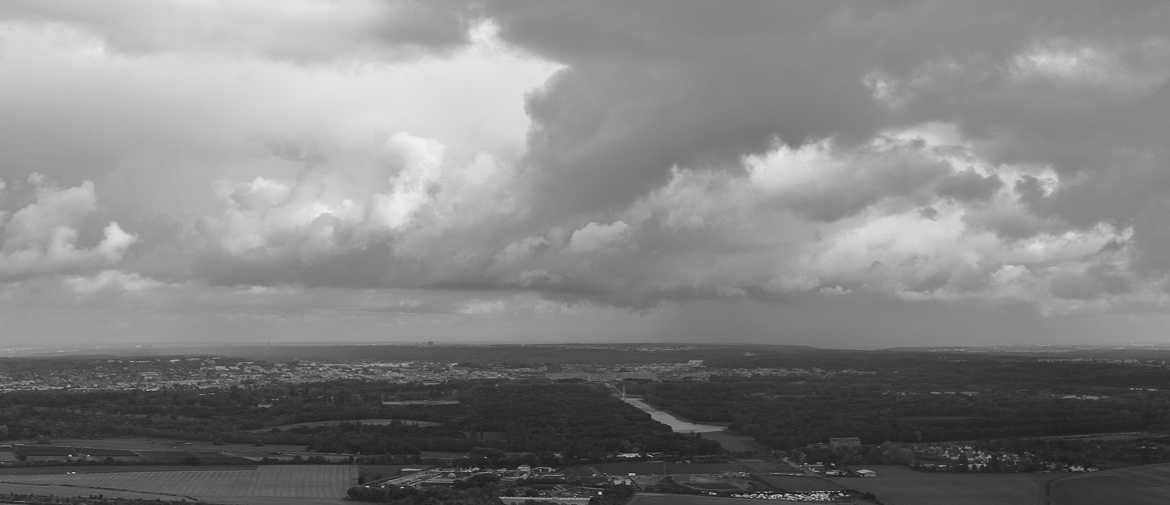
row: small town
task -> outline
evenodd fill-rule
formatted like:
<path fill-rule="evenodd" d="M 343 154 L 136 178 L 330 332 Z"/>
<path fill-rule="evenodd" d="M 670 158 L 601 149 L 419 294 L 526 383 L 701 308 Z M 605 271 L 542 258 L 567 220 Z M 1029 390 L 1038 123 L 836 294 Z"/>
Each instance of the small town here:
<path fill-rule="evenodd" d="M 281 384 L 309 383 L 336 380 L 378 381 L 387 383 L 436 385 L 448 382 L 482 380 L 539 380 L 607 383 L 625 381 L 708 381 L 713 378 L 790 377 L 826 378 L 841 375 L 866 375 L 874 372 L 854 369 L 829 370 L 818 368 L 707 368 L 702 361 L 602 365 L 598 364 L 579 364 L 527 366 L 478 364 L 426 361 L 380 362 L 325 362 L 309 361 L 275 362 L 209 356 L 204 357 L 112 359 L 92 361 L 55 368 L 52 364 L 20 371 L 0 371 L 0 392 L 57 390 L 104 391 L 157 390 L 167 388 L 187 388 L 208 389 Z"/>

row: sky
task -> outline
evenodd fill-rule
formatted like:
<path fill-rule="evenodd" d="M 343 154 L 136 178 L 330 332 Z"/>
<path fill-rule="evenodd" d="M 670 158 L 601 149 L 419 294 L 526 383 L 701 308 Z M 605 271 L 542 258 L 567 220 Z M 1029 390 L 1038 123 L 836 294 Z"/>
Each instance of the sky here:
<path fill-rule="evenodd" d="M 629 0 L 623 1 L 331 0 L 10 0 L 0 3 L 0 347 L 273 342 L 743 342 L 848 347 L 1169 343 L 1170 301 L 1170 3 L 1158 0 L 917 1 Z"/>

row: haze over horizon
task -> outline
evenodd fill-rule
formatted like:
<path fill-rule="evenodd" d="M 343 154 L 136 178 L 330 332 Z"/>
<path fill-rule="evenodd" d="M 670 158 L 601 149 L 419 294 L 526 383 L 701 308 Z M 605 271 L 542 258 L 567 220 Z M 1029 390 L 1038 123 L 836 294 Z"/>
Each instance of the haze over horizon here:
<path fill-rule="evenodd" d="M 797 344 L 830 347 L 1166 343 L 1170 299 L 1170 3 L 1146 0 L 994 2 L 926 1 L 712 2 L 708 1 L 544 2 L 480 0 L 410 1 L 13 0 L 0 3 L 0 346 L 289 342 L 681 342 Z"/>

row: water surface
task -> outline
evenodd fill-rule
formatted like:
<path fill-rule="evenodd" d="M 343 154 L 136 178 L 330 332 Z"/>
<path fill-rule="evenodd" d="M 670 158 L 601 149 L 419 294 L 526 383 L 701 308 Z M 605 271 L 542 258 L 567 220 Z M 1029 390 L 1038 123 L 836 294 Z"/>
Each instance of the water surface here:
<path fill-rule="evenodd" d="M 699 424 L 683 420 L 667 412 L 658 409 L 650 405 L 641 399 L 632 397 L 622 397 L 621 399 L 627 403 L 651 415 L 652 419 L 668 426 L 676 433 L 703 433 L 723 431 L 727 429 L 725 426 Z"/>

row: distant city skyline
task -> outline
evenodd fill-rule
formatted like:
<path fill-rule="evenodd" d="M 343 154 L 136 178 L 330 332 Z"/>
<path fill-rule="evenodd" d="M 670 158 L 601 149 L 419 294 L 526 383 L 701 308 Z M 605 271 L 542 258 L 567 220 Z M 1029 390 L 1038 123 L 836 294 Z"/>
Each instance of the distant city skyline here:
<path fill-rule="evenodd" d="M 681 342 L 798 344 L 835 348 L 917 346 L 1165 343 L 1170 310 L 1170 4 L 1164 2 L 742 1 L 527 2 L 498 0 L 83 1 L 15 0 L 0 4 L 0 347 L 149 344 L 426 342 Z"/>

